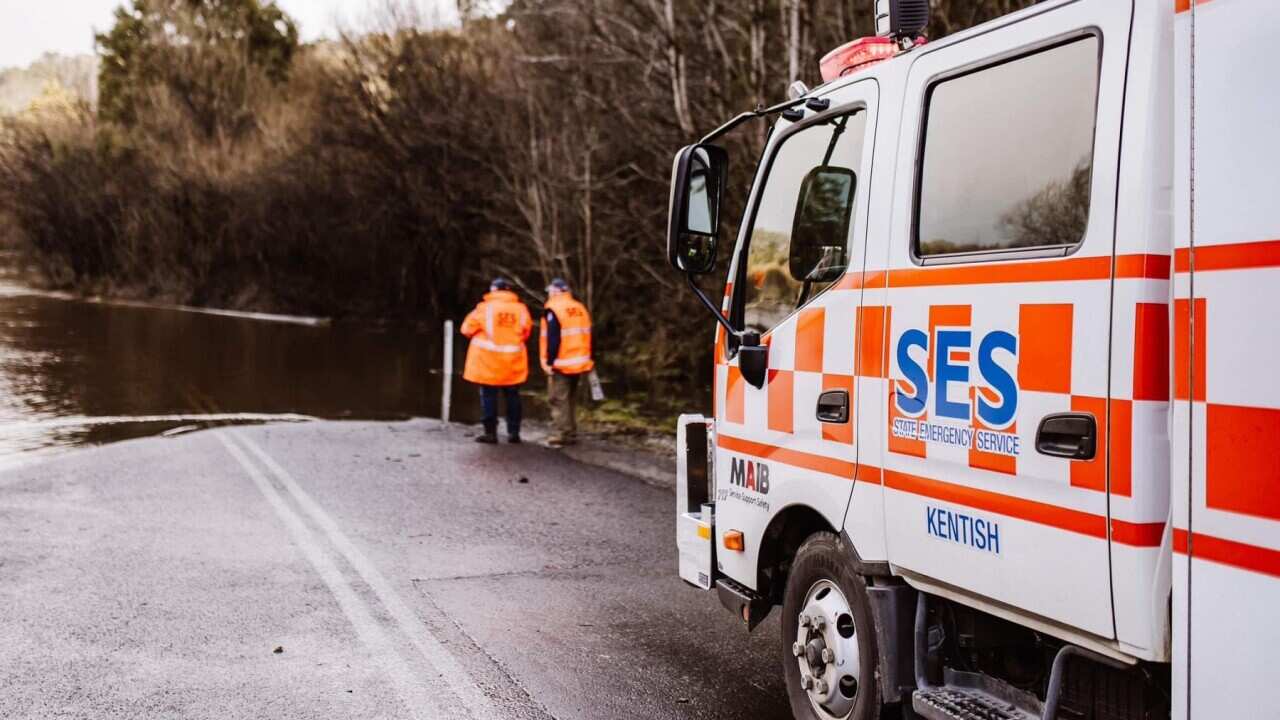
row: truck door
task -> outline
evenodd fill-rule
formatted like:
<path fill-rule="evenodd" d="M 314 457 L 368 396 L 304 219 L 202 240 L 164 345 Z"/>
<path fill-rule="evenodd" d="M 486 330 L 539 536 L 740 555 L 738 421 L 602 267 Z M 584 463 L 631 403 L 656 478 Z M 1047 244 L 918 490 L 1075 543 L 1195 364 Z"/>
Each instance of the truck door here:
<path fill-rule="evenodd" d="M 1176 7 L 1177 101 L 1174 280 L 1173 285 L 1173 480 L 1174 620 L 1173 719 L 1280 718 L 1280 696 L 1273 691 L 1277 673 L 1272 662 L 1280 637 L 1280 460 L 1274 440 L 1280 425 L 1280 385 L 1276 372 L 1276 354 L 1280 346 L 1280 305 L 1276 301 L 1280 278 L 1280 141 L 1274 129 L 1280 110 L 1280 89 L 1275 76 L 1280 18 L 1273 2 L 1178 3 Z"/>
<path fill-rule="evenodd" d="M 1116 186 L 1131 4 L 1112 0 L 1085 0 L 1050 7 L 961 41 L 919 50 L 907 77 L 891 232 L 885 249 L 889 371 L 882 468 L 888 559 L 918 586 L 967 597 L 990 608 L 1004 606 L 1105 639 L 1114 637 L 1109 559 L 1109 535 L 1105 445 L 1097 441 L 1106 422 Z M 1037 431 L 1045 421 L 1044 443 L 1037 447 Z M 1136 270 L 1123 264 L 1114 270 L 1121 275 Z"/>
<path fill-rule="evenodd" d="M 752 387 L 740 373 L 734 345 L 724 344 L 718 350 L 716 407 L 717 447 L 714 466 L 717 478 L 716 526 L 720 537 L 716 555 L 722 572 L 755 589 L 759 541 L 772 519 L 788 507 L 803 505 L 822 513 L 833 528 L 841 526 L 852 485 L 856 450 L 852 412 L 854 365 L 854 320 L 860 293 L 841 286 L 849 268 L 863 268 L 866 211 L 877 94 L 875 81 L 863 79 L 827 94 L 829 108 L 794 121 L 779 120 L 760 168 L 731 269 L 730 316 L 736 326 L 759 332 L 768 347 L 768 373 L 763 387 Z M 843 405 L 845 416 L 819 420 L 819 396 L 830 390 L 836 416 Z M 747 540 L 741 552 L 724 550 L 723 532 L 740 530 Z"/>

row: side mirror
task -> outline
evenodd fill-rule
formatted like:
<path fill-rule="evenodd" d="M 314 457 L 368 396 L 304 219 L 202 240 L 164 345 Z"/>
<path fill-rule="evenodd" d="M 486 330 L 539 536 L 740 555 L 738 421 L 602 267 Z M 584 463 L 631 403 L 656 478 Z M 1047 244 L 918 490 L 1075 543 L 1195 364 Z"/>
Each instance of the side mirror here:
<path fill-rule="evenodd" d="M 737 355 L 740 371 L 744 380 L 758 389 L 764 386 L 768 368 L 768 346 L 761 344 L 759 333 L 747 332 L 742 337 L 741 344 L 738 348 Z"/>
<path fill-rule="evenodd" d="M 846 248 L 856 189 L 857 178 L 853 170 L 831 166 L 820 166 L 810 170 L 802 182 L 791 234 L 789 270 L 793 279 L 800 282 L 830 283 L 843 275 L 847 267 Z"/>
<path fill-rule="evenodd" d="M 696 144 L 684 147 L 676 154 L 673 166 L 669 209 L 668 260 L 675 269 L 690 274 L 706 274 L 715 268 L 718 233 L 719 207 L 727 179 L 728 153 L 721 147 L 705 144 Z"/>

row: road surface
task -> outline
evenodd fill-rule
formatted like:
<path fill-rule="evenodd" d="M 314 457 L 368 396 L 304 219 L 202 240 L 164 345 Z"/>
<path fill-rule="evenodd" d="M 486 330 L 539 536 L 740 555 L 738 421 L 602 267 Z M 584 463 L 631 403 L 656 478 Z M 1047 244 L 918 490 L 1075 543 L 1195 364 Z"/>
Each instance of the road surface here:
<path fill-rule="evenodd" d="M 778 671 L 776 615 L 749 636 L 714 599 L 676 579 L 671 492 L 533 445 L 477 446 L 466 428 L 420 420 L 405 423 L 333 422 L 227 428 L 105 445 L 0 473 L 0 717 L 369 718 L 789 718 Z"/>

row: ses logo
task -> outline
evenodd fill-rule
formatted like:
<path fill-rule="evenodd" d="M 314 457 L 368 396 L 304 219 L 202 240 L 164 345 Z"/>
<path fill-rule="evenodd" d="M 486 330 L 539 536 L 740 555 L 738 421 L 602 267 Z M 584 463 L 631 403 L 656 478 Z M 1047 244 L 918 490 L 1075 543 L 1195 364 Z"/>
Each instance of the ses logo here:
<path fill-rule="evenodd" d="M 1018 390 L 1015 376 L 1018 340 L 1013 334 L 1003 331 L 988 332 L 977 344 L 975 362 L 973 332 L 967 328 L 935 328 L 933 351 L 931 355 L 929 334 L 919 329 L 907 329 L 899 338 L 896 350 L 897 363 L 905 379 L 896 380 L 895 405 L 901 417 L 894 420 L 892 430 L 893 436 L 1012 456 L 1020 454 L 1019 437 L 1006 431 L 1013 423 L 1017 414 Z M 938 421 L 954 421 L 963 425 L 929 421 L 928 417 Z M 931 357 L 933 382 L 927 369 Z M 973 428 L 975 416 L 983 429 Z"/>
<path fill-rule="evenodd" d="M 729 484 L 755 491 L 761 494 L 767 494 L 770 488 L 769 467 L 765 463 L 737 458 L 731 458 Z"/>

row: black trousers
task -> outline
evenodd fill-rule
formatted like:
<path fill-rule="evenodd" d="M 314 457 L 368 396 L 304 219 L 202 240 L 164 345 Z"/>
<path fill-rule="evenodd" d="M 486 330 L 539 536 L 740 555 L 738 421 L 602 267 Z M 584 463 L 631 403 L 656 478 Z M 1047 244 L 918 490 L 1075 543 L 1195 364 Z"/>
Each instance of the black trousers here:
<path fill-rule="evenodd" d="M 481 385 L 480 394 L 482 414 L 482 422 L 486 432 L 496 433 L 498 417 L 498 403 L 499 393 L 503 396 L 506 407 L 506 425 L 508 436 L 519 436 L 522 417 L 522 404 L 519 392 L 520 386 L 495 386 Z"/>

